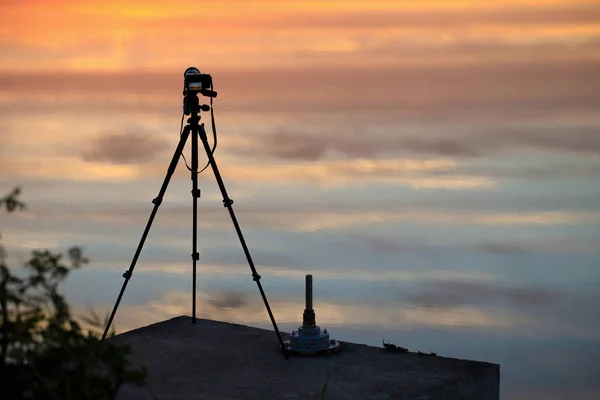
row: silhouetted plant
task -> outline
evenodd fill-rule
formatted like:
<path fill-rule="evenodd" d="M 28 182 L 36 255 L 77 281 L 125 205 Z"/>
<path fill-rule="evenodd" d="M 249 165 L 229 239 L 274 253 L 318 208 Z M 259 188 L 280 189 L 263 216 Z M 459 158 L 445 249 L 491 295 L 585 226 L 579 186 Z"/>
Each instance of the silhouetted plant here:
<path fill-rule="evenodd" d="M 0 246 L 0 307 L 1 311 L 0 348 L 0 399 L 113 399 L 124 382 L 145 386 L 146 368 L 133 368 L 127 358 L 130 350 L 127 345 L 118 343 L 113 340 L 102 341 L 98 332 L 84 328 L 73 317 L 65 299 L 58 289 L 60 284 L 72 270 L 77 269 L 88 263 L 80 247 L 71 247 L 65 254 L 56 254 L 46 250 L 34 250 L 29 260 L 23 265 L 26 274 L 13 274 L 7 264 L 5 251 Z M 9 213 L 26 207 L 18 200 L 19 188 L 0 199 L 0 210 L 4 206 Z M 102 329 L 102 323 L 96 314 L 84 320 L 93 327 Z"/>

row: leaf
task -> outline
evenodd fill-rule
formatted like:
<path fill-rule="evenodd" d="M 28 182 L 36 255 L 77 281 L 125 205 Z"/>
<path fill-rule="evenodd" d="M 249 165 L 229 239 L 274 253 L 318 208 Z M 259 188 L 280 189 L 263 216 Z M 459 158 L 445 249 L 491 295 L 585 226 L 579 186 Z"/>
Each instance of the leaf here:
<path fill-rule="evenodd" d="M 0 199 L 0 208 L 1 210 L 3 203 L 9 213 L 17 210 L 21 210 L 25 209 L 25 204 L 18 199 L 19 194 L 20 196 L 21 191 L 20 187 L 17 187 L 4 197 Z"/>
<path fill-rule="evenodd" d="M 71 247 L 68 251 L 69 258 L 74 269 L 80 268 L 83 265 L 89 263 L 89 260 L 85 257 L 83 255 L 83 251 L 81 247 L 78 247 L 74 246 L 76 247 Z"/>

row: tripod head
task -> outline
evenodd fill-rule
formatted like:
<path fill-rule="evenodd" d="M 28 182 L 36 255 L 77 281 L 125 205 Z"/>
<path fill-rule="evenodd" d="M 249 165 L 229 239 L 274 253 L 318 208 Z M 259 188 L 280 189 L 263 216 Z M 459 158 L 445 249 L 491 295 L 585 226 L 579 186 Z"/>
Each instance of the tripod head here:
<path fill-rule="evenodd" d="M 185 93 L 184 91 L 184 96 L 183 111 L 186 116 L 192 114 L 196 115 L 201 111 L 208 111 L 212 108 L 206 104 L 200 105 L 199 100 L 197 94 L 191 92 Z"/>

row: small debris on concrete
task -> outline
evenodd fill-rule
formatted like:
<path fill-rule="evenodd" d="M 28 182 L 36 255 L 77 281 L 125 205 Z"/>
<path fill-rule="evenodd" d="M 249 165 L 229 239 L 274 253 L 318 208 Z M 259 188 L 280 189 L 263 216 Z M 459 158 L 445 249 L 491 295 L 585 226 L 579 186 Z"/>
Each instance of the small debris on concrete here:
<path fill-rule="evenodd" d="M 385 349 L 391 352 L 402 353 L 407 353 L 408 351 L 408 349 L 406 348 L 397 346 L 391 343 L 386 343 L 385 340 L 382 340 L 383 345 Z"/>

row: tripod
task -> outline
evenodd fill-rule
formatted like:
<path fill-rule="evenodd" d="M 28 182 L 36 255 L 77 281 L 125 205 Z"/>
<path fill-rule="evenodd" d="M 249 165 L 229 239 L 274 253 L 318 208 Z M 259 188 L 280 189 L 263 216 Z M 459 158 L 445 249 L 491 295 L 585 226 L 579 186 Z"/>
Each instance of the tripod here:
<path fill-rule="evenodd" d="M 198 137 L 200 137 L 223 198 L 223 204 L 228 210 L 250 268 L 253 279 L 257 285 L 278 339 L 282 352 L 287 360 L 288 355 L 283 341 L 260 281 L 261 277 L 255 267 L 232 207 L 233 201 L 228 195 L 219 171 L 211 148 L 208 142 L 204 124 L 200 124 L 200 111 L 206 111 L 211 110 L 211 106 L 205 105 L 200 106 L 197 92 L 193 90 L 184 90 L 184 114 L 191 115 L 181 134 L 179 143 L 168 168 L 167 173 L 158 195 L 152 202 L 154 206 L 129 268 L 123 275 L 125 279 L 102 336 L 103 341 L 106 337 L 128 283 L 131 278 L 139 256 L 164 195 L 190 133 L 192 134 L 192 146 L 191 169 L 193 209 L 192 248 L 193 274 L 192 293 L 192 323 L 196 324 L 196 268 L 199 255 L 197 248 L 197 199 L 201 196 L 198 187 Z M 210 91 L 201 91 L 202 94 L 211 93 L 210 97 L 216 97 L 216 92 Z"/>

